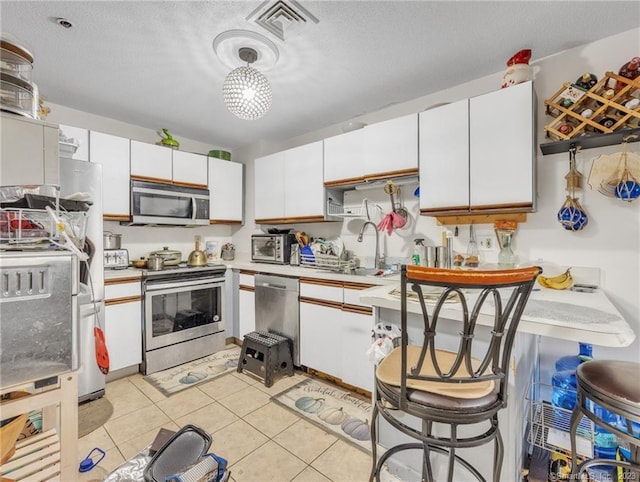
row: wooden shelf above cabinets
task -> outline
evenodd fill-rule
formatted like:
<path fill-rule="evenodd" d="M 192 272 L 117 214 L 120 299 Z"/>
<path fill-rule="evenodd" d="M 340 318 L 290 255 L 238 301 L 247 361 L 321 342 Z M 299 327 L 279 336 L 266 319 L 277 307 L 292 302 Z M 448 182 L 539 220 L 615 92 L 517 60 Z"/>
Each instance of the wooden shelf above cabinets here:
<path fill-rule="evenodd" d="M 506 213 L 504 214 L 470 214 L 460 215 L 440 216 L 436 216 L 436 219 L 439 225 L 453 225 L 476 224 L 493 224 L 497 221 L 515 221 L 519 223 L 524 223 L 527 219 L 527 213 Z"/>
<path fill-rule="evenodd" d="M 635 142 L 640 141 L 640 128 L 634 129 L 624 129 L 612 133 L 578 137 L 573 139 L 542 144 L 539 146 L 543 155 L 563 153 L 569 152 L 569 149 L 573 147 L 580 147 L 583 149 L 589 149 L 621 144 L 626 137 L 633 135 L 638 137 L 628 139 L 628 142 Z"/>

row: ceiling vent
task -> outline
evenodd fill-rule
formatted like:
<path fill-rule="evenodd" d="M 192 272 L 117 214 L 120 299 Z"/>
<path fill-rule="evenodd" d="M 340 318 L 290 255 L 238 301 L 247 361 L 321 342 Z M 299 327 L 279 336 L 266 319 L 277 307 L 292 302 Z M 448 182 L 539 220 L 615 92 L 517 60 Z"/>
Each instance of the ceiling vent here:
<path fill-rule="evenodd" d="M 285 40 L 285 32 L 290 31 L 310 21 L 317 24 L 320 21 L 307 10 L 294 0 L 287 2 L 280 0 L 264 2 L 247 17 L 247 21 L 253 21 L 283 41 Z"/>

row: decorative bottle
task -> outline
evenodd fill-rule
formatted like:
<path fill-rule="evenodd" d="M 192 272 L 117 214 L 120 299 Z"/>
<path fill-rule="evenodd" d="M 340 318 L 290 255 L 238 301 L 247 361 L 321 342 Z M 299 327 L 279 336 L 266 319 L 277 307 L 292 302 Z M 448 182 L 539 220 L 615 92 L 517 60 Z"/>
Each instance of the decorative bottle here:
<path fill-rule="evenodd" d="M 628 62 L 623 65 L 620 69 L 618 74 L 623 77 L 633 80 L 640 75 L 640 57 L 634 57 Z M 615 89 L 618 90 L 622 89 L 626 84 L 618 80 L 616 83 Z"/>
<path fill-rule="evenodd" d="M 576 80 L 575 85 L 587 91 L 597 84 L 597 77 L 593 74 L 587 72 L 583 74 L 580 78 Z"/>

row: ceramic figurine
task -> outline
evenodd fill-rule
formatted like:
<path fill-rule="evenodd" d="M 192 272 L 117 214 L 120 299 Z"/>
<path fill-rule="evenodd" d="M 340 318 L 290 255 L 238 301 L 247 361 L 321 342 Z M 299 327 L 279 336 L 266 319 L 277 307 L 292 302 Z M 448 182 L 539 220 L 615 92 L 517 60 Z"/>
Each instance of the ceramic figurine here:
<path fill-rule="evenodd" d="M 531 49 L 523 49 L 512 56 L 507 62 L 508 69 L 505 72 L 501 87 L 504 88 L 531 80 L 533 80 L 533 72 L 528 63 L 531 57 Z"/>

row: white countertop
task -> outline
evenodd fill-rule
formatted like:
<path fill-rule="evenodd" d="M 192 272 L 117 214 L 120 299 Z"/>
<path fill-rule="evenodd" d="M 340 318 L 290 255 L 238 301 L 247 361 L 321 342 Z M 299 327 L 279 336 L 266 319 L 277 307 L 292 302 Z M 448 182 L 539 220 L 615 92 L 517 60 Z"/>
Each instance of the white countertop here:
<path fill-rule="evenodd" d="M 536 287 L 530 297 L 521 320 L 518 331 L 526 333 L 588 343 L 601 346 L 616 347 L 624 347 L 630 345 L 635 338 L 635 334 L 629 325 L 602 290 L 598 289 L 593 293 L 587 293 Z M 394 289 L 399 289 L 400 285 L 397 279 L 393 286 L 379 286 L 363 290 L 360 295 L 360 300 L 375 307 L 400 311 L 400 298 L 389 294 Z M 442 317 L 459 318 L 459 304 L 451 303 L 441 313 Z M 418 301 L 408 300 L 407 309 L 409 313 L 422 314 Z M 494 318 L 481 315 L 477 322 L 482 325 L 492 326 Z"/>
<path fill-rule="evenodd" d="M 381 277 L 375 276 L 367 276 L 344 274 L 319 269 L 300 266 L 282 265 L 263 263 L 254 263 L 247 259 L 237 258 L 235 260 L 229 261 L 220 261 L 226 264 L 228 268 L 295 277 L 299 277 L 321 279 L 375 285 L 390 285 L 397 284 L 400 278 L 399 274 Z"/>
<path fill-rule="evenodd" d="M 305 278 L 310 278 L 357 283 L 373 285 L 384 285 L 397 284 L 400 278 L 399 274 L 383 277 L 354 275 L 337 273 L 321 269 L 287 265 L 283 265 L 264 263 L 257 263 L 251 262 L 248 258 L 236 257 L 236 259 L 228 261 L 223 260 L 219 260 L 219 264 L 223 265 L 231 269 L 253 271 L 259 273 L 265 273 L 292 277 Z M 143 270 L 132 268 L 126 269 L 105 269 L 104 274 L 105 280 L 135 277 L 140 277 Z"/>

